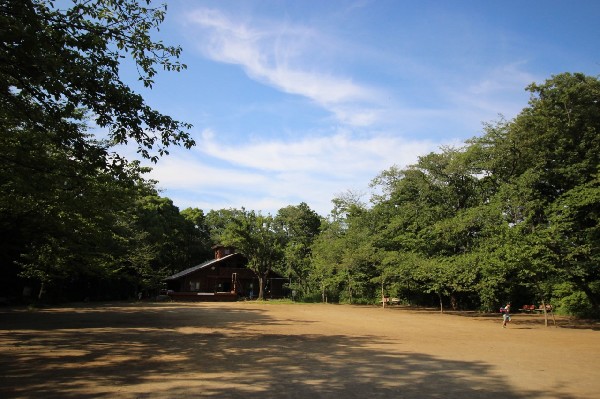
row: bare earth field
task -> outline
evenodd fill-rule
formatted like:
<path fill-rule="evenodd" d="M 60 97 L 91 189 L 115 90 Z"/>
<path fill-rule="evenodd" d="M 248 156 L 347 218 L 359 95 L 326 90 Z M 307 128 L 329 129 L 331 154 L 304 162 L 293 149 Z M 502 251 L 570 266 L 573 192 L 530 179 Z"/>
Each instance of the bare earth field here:
<path fill-rule="evenodd" d="M 398 307 L 386 308 L 332 305 L 281 304 L 239 302 L 235 303 L 122 303 L 72 306 L 32 310 L 0 308 L 0 398 L 374 398 L 600 398 L 600 324 L 573 325 L 566 319 L 558 319 L 559 327 L 544 327 L 541 315 L 515 315 L 509 328 L 503 330 L 499 315 L 448 314 Z"/>

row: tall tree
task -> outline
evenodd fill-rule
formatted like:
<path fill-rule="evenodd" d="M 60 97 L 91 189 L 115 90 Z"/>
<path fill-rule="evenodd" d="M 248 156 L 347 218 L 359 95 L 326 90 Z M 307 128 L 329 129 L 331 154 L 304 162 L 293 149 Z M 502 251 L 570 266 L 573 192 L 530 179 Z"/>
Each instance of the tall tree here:
<path fill-rule="evenodd" d="M 212 248 L 213 243 L 210 237 L 210 230 L 206 216 L 202 210 L 197 208 L 187 208 L 180 212 L 182 216 L 189 222 L 185 228 L 185 254 L 187 258 L 186 263 L 186 267 L 190 267 L 207 259 L 210 259 L 212 255 Z"/>
<path fill-rule="evenodd" d="M 290 206 L 280 209 L 275 218 L 276 223 L 280 225 L 285 239 L 285 271 L 292 281 L 290 288 L 298 290 L 301 295 L 309 292 L 309 277 L 311 270 L 310 265 L 312 252 L 311 247 L 320 230 L 321 222 L 321 217 L 304 202 L 296 206 Z"/>
<path fill-rule="evenodd" d="M 322 302 L 327 302 L 339 299 L 339 287 L 340 283 L 337 274 L 337 266 L 342 262 L 343 248 L 343 241 L 344 229 L 339 220 L 325 220 L 322 224 L 320 233 L 312 244 L 311 251 L 313 255 L 311 259 L 311 270 L 309 277 L 311 292 L 315 289 L 320 294 Z"/>
<path fill-rule="evenodd" d="M 600 179 L 597 174 L 594 180 L 570 190 L 564 194 L 553 204 L 549 214 L 550 226 L 548 230 L 551 238 L 550 247 L 558 259 L 557 266 L 560 278 L 567 280 L 579 290 L 584 293 L 591 304 L 595 315 L 600 315 Z"/>
<path fill-rule="evenodd" d="M 222 244 L 234 247 L 248 259 L 248 266 L 255 274 L 259 282 L 259 288 L 258 299 L 262 301 L 265 297 L 265 286 L 269 275 L 275 266 L 276 267 L 283 258 L 284 253 L 283 246 L 283 236 L 274 219 L 271 215 L 265 216 L 253 211 L 242 210 L 239 214 L 234 217 L 225 228 L 222 237 Z"/>
<path fill-rule="evenodd" d="M 164 19 L 166 7 L 153 8 L 148 1 L 142 4 L 133 0 L 74 0 L 70 3 L 38 0 L 2 0 L 0 4 L 0 128 L 0 223 L 3 241 L 1 259 L 4 271 L 13 276 L 19 273 L 47 284 L 53 282 L 80 281 L 78 276 L 118 278 L 127 253 L 139 264 L 147 261 L 146 256 L 133 256 L 130 237 L 141 240 L 148 235 L 126 219 L 133 214 L 136 200 L 141 196 L 140 185 L 144 185 L 139 166 L 111 153 L 111 144 L 136 142 L 141 155 L 154 161 L 167 152 L 170 145 L 192 146 L 194 142 L 186 129 L 190 126 L 150 108 L 140 95 L 132 91 L 120 78 L 121 62 L 126 58 L 132 60 L 144 85 L 150 89 L 158 67 L 177 71 L 186 67 L 178 62 L 181 49 L 152 40 L 150 35 Z M 108 140 L 100 143 L 88 134 L 87 127 L 92 124 L 107 131 Z"/>
<path fill-rule="evenodd" d="M 373 299 L 376 294 L 376 284 L 373 280 L 377 274 L 380 259 L 379 254 L 372 245 L 373 224 L 366 206 L 361 200 L 361 195 L 353 192 L 346 192 L 333 199 L 334 208 L 331 213 L 331 217 L 313 247 L 313 261 L 321 287 L 323 299 L 327 290 L 340 300 L 352 303 L 358 299 L 363 300 Z"/>
<path fill-rule="evenodd" d="M 222 244 L 223 242 L 226 228 L 234 219 L 242 216 L 246 212 L 244 209 L 240 210 L 238 209 L 231 208 L 227 209 L 211 210 L 206 214 L 206 223 L 209 231 L 210 239 L 212 244 Z"/>

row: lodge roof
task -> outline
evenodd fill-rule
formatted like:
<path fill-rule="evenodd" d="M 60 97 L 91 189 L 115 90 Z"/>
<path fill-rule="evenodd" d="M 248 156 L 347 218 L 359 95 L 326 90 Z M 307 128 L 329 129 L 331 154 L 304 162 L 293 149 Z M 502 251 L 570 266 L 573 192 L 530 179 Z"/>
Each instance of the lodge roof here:
<path fill-rule="evenodd" d="M 222 262 L 235 256 L 240 256 L 239 252 L 224 256 L 218 259 L 212 259 L 200 264 L 184 270 L 165 278 L 165 281 L 171 280 L 175 280 L 197 271 L 198 270 L 208 267 L 212 265 L 214 266 L 221 262 Z"/>

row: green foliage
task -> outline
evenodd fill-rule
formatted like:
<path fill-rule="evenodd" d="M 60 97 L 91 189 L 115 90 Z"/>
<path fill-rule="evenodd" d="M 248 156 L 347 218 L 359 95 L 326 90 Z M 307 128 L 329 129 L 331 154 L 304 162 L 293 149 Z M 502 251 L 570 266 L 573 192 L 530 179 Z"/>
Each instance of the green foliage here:
<path fill-rule="evenodd" d="M 244 210 L 230 209 L 223 209 L 219 210 L 210 210 L 206 216 L 206 224 L 208 229 L 211 242 L 214 244 L 222 243 L 224 240 L 224 235 L 226 227 L 236 218 L 241 216 L 245 212 Z"/>
<path fill-rule="evenodd" d="M 137 290 L 156 289 L 167 271 L 185 266 L 187 253 L 181 234 L 187 229 L 184 220 L 169 200 L 159 198 L 152 182 L 142 178 L 148 170 L 135 162 L 130 163 L 111 152 L 111 145 L 134 140 L 143 156 L 154 161 L 172 145 L 192 146 L 194 142 L 185 130 L 189 127 L 151 108 L 119 78 L 120 63 L 127 55 L 134 63 L 145 86 L 150 88 L 158 65 L 167 70 L 181 70 L 185 66 L 176 61 L 182 49 L 151 40 L 150 34 L 163 21 L 165 9 L 146 7 L 133 0 L 75 0 L 69 5 L 39 0 L 5 0 L 0 5 L 1 45 L 0 50 L 0 233 L 1 287 L 5 295 L 18 296 L 24 283 L 55 299 L 79 299 L 108 296 L 133 296 Z M 87 134 L 87 126 L 92 124 L 108 130 L 109 141 L 101 142 Z"/>
<path fill-rule="evenodd" d="M 108 129 L 111 140 L 115 143 L 127 143 L 130 139 L 138 143 L 138 152 L 156 162 L 159 155 L 169 154 L 167 148 L 171 144 L 182 144 L 188 148 L 195 144 L 185 129 L 190 127 L 154 110 L 145 103 L 142 97 L 122 82 L 119 75 L 122 59 L 126 57 L 134 62 L 144 87 L 152 87 L 157 65 L 166 70 L 180 71 L 186 67 L 177 61 L 182 48 L 167 45 L 151 39 L 150 34 L 164 20 L 166 5 L 159 8 L 144 7 L 134 0 L 73 0 L 71 8 L 59 8 L 53 1 L 33 0 L 4 0 L 0 9 L 0 23 L 2 27 L 3 44 L 0 48 L 0 75 L 0 101 L 13 117 L 28 121 L 42 128 L 66 123 L 64 117 L 70 117 L 75 109 L 81 109 L 88 113 L 97 126 Z M 67 132 L 60 131 L 61 138 L 68 139 Z M 158 155 L 152 154 L 155 148 Z"/>
<path fill-rule="evenodd" d="M 594 312 L 592 305 L 589 300 L 585 293 L 582 291 L 575 290 L 570 292 L 570 294 L 566 296 L 559 299 L 557 304 L 559 309 L 561 313 L 582 317 L 598 317 L 598 314 Z"/>
<path fill-rule="evenodd" d="M 338 287 L 339 281 L 336 265 L 341 264 L 342 254 L 342 244 L 343 230 L 340 221 L 324 221 L 319 235 L 315 240 L 312 246 L 312 257 L 311 262 L 312 270 L 310 276 L 310 282 L 312 287 L 321 294 L 321 302 L 327 302 L 333 301 L 338 297 L 339 293 Z"/>
<path fill-rule="evenodd" d="M 282 274 L 289 277 L 292 282 L 289 288 L 296 291 L 299 297 L 303 297 L 311 292 L 310 278 L 312 250 L 311 247 L 320 230 L 321 222 L 321 217 L 315 212 L 305 203 L 302 203 L 297 206 L 290 206 L 280 209 L 275 218 L 275 222 L 283 232 L 285 244 L 284 249 L 284 267 L 280 270 Z"/>
<path fill-rule="evenodd" d="M 592 304 L 589 300 L 586 294 L 571 283 L 567 282 L 563 282 L 555 285 L 553 290 L 552 303 L 557 306 L 557 312 L 563 314 L 572 315 L 580 317 L 599 317 L 600 315 L 596 313 Z"/>
<path fill-rule="evenodd" d="M 197 208 L 187 208 L 179 213 L 186 221 L 184 229 L 184 245 L 185 249 L 184 253 L 188 260 L 186 264 L 192 266 L 212 257 L 213 253 L 211 248 L 214 243 L 211 239 L 210 234 L 210 227 L 207 222 L 207 218 L 202 210 Z"/>
<path fill-rule="evenodd" d="M 223 245 L 233 246 L 248 259 L 248 268 L 252 270 L 256 275 L 259 281 L 259 291 L 257 299 L 264 300 L 264 290 L 268 275 L 279 262 L 283 259 L 284 253 L 284 237 L 281 230 L 271 215 L 264 216 L 257 212 L 242 210 L 233 217 L 225 227 L 221 237 Z"/>
<path fill-rule="evenodd" d="M 600 83 L 597 78 L 568 73 L 555 76 L 543 83 L 530 85 L 531 99 L 528 106 L 512 121 L 503 120 L 485 125 L 483 136 L 469 140 L 464 148 L 442 148 L 440 152 L 420 157 L 417 163 L 404 169 L 393 167 L 373 179 L 372 187 L 378 190 L 370 209 L 355 206 L 344 197 L 335 201 L 334 215 L 340 223 L 339 233 L 333 236 L 325 229 L 317 240 L 319 252 L 328 250 L 334 253 L 326 258 L 314 249 L 314 269 L 330 281 L 337 276 L 337 288 L 340 292 L 356 282 L 338 278 L 368 259 L 378 272 L 357 274 L 357 278 L 381 284 L 381 291 L 424 300 L 427 294 L 436 295 L 441 309 L 448 301 L 452 307 L 465 306 L 493 310 L 502 302 L 510 299 L 548 301 L 559 281 L 569 281 L 570 294 L 560 296 L 570 303 L 563 307 L 579 314 L 589 305 L 597 312 L 599 304 L 599 232 L 600 189 L 598 178 L 600 146 Z M 379 255 L 366 257 L 369 250 Z M 356 291 L 356 295 L 364 297 L 367 293 Z"/>
<path fill-rule="evenodd" d="M 597 174 L 592 180 L 568 191 L 558 198 L 551 206 L 549 212 L 550 226 L 548 230 L 548 234 L 551 241 L 551 248 L 557 259 L 557 268 L 560 276 L 573 284 L 580 290 L 586 294 L 587 298 L 596 309 L 600 309 L 600 290 L 595 289 L 600 281 L 600 181 Z"/>

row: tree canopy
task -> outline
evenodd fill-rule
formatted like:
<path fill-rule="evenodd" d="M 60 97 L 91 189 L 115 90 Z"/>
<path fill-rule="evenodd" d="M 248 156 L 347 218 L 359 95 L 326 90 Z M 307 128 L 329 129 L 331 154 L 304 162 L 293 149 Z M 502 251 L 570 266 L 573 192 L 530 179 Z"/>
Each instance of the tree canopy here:
<path fill-rule="evenodd" d="M 112 145 L 136 142 L 140 155 L 155 161 L 172 145 L 192 146 L 194 142 L 187 130 L 189 126 L 153 109 L 120 78 L 123 61 L 133 61 L 143 85 L 150 89 L 158 68 L 179 71 L 185 68 L 178 60 L 181 49 L 152 40 L 151 35 L 164 19 L 166 6 L 154 7 L 131 0 L 74 0 L 69 3 L 37 0 L 3 0 L 0 5 L 0 191 L 1 260 L 4 293 L 16 296 L 14 280 L 24 277 L 28 286 L 38 285 L 40 296 L 46 291 L 58 296 L 83 298 L 97 295 L 130 295 L 136 291 L 155 287 L 161 277 L 183 258 L 178 241 L 187 222 L 169 200 L 159 198 L 153 182 L 143 178 L 148 169 L 122 158 L 111 150 Z M 91 128 L 104 131 L 109 139 L 101 141 L 89 133 Z"/>
<path fill-rule="evenodd" d="M 235 247 L 237 251 L 241 252 L 248 260 L 248 268 L 254 272 L 258 280 L 259 286 L 259 290 L 257 298 L 261 300 L 265 299 L 265 287 L 268 276 L 271 272 L 279 263 L 283 257 L 284 253 L 284 242 L 282 232 L 277 226 L 273 217 L 269 215 L 264 216 L 254 211 L 249 211 L 243 210 L 233 217 L 226 226 L 222 236 L 222 244 Z"/>
<path fill-rule="evenodd" d="M 372 198 L 372 207 L 359 214 L 347 213 L 343 228 L 330 248 L 339 255 L 328 259 L 330 274 L 347 264 L 339 248 L 349 244 L 354 249 L 367 245 L 380 254 L 379 271 L 368 274 L 374 280 L 387 278 L 390 293 L 418 303 L 429 301 L 428 294 L 435 294 L 441 308 L 446 301 L 454 307 L 494 309 L 503 301 L 513 299 L 519 303 L 554 301 L 566 311 L 587 309 L 588 314 L 599 314 L 600 274 L 598 259 L 598 212 L 600 208 L 598 183 L 600 143 L 600 81 L 596 78 L 578 74 L 565 73 L 526 88 L 532 93 L 529 104 L 516 118 L 485 124 L 484 135 L 468 140 L 463 148 L 448 148 L 420 157 L 417 163 L 402 169 L 393 166 L 372 180 L 379 193 Z M 339 287 L 339 293 L 348 287 L 353 282 L 348 281 Z M 379 292 L 371 286 L 371 297 L 376 298 Z M 355 229 L 365 229 L 357 236 L 351 234 Z M 319 242 L 319 252 L 328 248 Z M 318 262 L 314 267 L 320 270 L 322 263 Z M 334 201 L 336 215 L 339 201 Z"/>
<path fill-rule="evenodd" d="M 186 67 L 177 60 L 182 48 L 152 40 L 150 35 L 165 18 L 166 6 L 150 7 L 150 0 L 145 0 L 146 7 L 135 0 L 73 0 L 70 7 L 62 8 L 54 1 L 32 0 L 4 0 L 0 6 L 0 19 L 2 42 L 0 49 L 0 102 L 8 117 L 6 122 L 16 125 L 27 122 L 30 128 L 43 131 L 52 127 L 60 127 L 54 131 L 59 141 L 81 151 L 86 150 L 86 143 L 74 121 L 87 115 L 98 127 L 107 129 L 112 143 L 127 143 L 130 139 L 138 144 L 138 151 L 145 157 L 156 161 L 158 156 L 167 153 L 168 145 L 181 144 L 189 148 L 195 143 L 186 130 L 189 126 L 157 111 L 148 106 L 141 95 L 133 91 L 121 80 L 120 71 L 124 58 L 133 61 L 144 86 L 150 88 L 159 66 L 166 70 L 180 71 Z"/>

